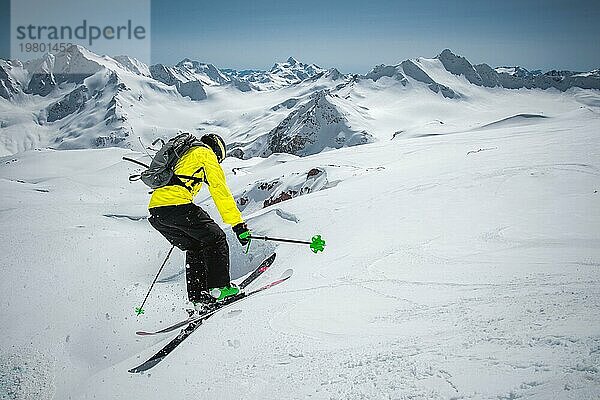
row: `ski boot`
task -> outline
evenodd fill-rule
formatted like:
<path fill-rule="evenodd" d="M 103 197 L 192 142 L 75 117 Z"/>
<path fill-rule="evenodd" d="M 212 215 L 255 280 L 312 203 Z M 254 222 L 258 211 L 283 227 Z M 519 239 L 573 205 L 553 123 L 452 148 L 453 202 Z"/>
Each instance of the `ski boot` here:
<path fill-rule="evenodd" d="M 223 301 L 228 298 L 238 295 L 240 292 L 240 288 L 236 285 L 234 283 L 230 283 L 230 285 L 225 287 L 209 289 L 209 293 L 212 298 L 217 302 Z"/>

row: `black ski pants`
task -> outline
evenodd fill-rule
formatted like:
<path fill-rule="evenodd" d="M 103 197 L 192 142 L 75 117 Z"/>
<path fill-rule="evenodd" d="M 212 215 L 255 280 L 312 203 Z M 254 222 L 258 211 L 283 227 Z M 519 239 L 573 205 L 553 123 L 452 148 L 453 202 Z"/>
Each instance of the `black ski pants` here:
<path fill-rule="evenodd" d="M 157 230 L 173 245 L 186 252 L 186 276 L 188 296 L 191 302 L 202 302 L 205 298 L 205 291 L 210 288 L 226 286 L 230 284 L 229 265 L 229 249 L 225 233 L 210 217 L 205 211 L 193 203 L 181 205 L 166 206 L 151 208 L 149 220 L 150 224 Z"/>

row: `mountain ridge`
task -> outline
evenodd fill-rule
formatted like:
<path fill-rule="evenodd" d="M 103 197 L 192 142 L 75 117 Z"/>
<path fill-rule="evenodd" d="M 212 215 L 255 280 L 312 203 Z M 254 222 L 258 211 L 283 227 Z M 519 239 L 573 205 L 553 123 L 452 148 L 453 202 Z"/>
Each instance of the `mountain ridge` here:
<path fill-rule="evenodd" d="M 517 67 L 491 67 L 486 64 L 472 64 L 465 58 L 446 49 L 433 58 L 420 58 L 405 60 L 393 65 L 379 64 L 365 74 L 343 74 L 334 68 L 327 69 L 289 57 L 285 62 L 277 62 L 267 71 L 222 69 L 213 64 L 185 58 L 175 65 L 154 64 L 149 66 L 129 56 L 100 56 L 81 46 L 74 45 L 57 54 L 47 54 L 39 59 L 26 62 L 0 60 L 0 109 L 5 115 L 19 116 L 0 120 L 0 136 L 5 142 L 0 152 L 7 154 L 42 145 L 62 149 L 113 146 L 135 148 L 140 146 L 140 137 L 152 141 L 159 135 L 173 134 L 182 129 L 193 131 L 211 130 L 226 137 L 233 154 L 245 157 L 266 156 L 265 148 L 307 155 L 305 146 L 283 146 L 271 141 L 277 126 L 279 139 L 294 136 L 291 130 L 302 131 L 306 139 L 312 118 L 299 119 L 306 126 L 279 126 L 287 118 L 293 118 L 314 94 L 323 91 L 325 99 L 339 96 L 345 100 L 331 103 L 331 113 L 352 119 L 351 125 L 340 124 L 338 133 L 345 137 L 346 133 L 362 135 L 369 142 L 382 136 L 372 122 L 374 111 L 361 105 L 364 90 L 382 92 L 394 91 L 394 99 L 425 91 L 430 93 L 429 100 L 442 105 L 447 101 L 458 102 L 467 98 L 475 91 L 488 88 L 513 89 L 552 89 L 564 92 L 572 88 L 600 89 L 600 73 L 598 69 L 586 72 L 552 70 L 544 73 Z M 168 122 L 173 114 L 179 115 L 180 126 L 173 126 Z M 324 118 L 313 126 L 328 125 Z M 19 139 L 23 135 L 18 131 L 26 131 L 27 140 Z M 253 117 L 239 119 L 236 113 Z M 338 148 L 327 145 L 319 149 Z M 426 120 L 421 127 L 431 126 Z M 400 126 L 395 132 L 407 130 Z"/>

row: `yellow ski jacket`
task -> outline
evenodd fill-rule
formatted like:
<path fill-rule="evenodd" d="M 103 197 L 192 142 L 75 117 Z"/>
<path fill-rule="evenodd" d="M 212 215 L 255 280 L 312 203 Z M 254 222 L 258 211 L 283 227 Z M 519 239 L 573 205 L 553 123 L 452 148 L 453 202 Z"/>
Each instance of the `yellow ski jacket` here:
<path fill-rule="evenodd" d="M 213 151 L 207 147 L 197 146 L 184 153 L 175 166 L 174 171 L 176 175 L 184 175 L 202 178 L 208 183 L 208 188 L 212 198 L 224 222 L 232 226 L 244 222 L 240 212 L 232 195 L 226 183 L 225 175 Z M 181 178 L 187 188 L 180 185 L 169 185 L 154 190 L 150 199 L 149 208 L 186 204 L 191 203 L 202 187 L 202 182 Z"/>

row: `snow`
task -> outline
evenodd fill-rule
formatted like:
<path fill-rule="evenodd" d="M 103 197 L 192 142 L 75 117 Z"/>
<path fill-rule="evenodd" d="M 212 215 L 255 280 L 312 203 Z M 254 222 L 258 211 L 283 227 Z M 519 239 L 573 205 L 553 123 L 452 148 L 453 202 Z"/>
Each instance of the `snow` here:
<path fill-rule="evenodd" d="M 217 67 L 212 64 L 202 63 L 197 61 L 193 61 L 189 59 L 184 59 L 176 65 L 183 68 L 185 68 L 194 74 L 203 82 L 212 85 L 217 85 L 231 82 L 230 79 L 225 76 Z"/>
<path fill-rule="evenodd" d="M 149 77 L 151 76 L 151 74 L 148 66 L 142 62 L 132 57 L 126 56 L 115 56 L 114 59 L 125 69 L 138 75 Z"/>
<path fill-rule="evenodd" d="M 514 75 L 519 69 L 519 67 L 498 67 L 494 70 L 498 73 L 503 73 L 511 75 Z"/>
<path fill-rule="evenodd" d="M 146 374 L 134 375 L 126 371 L 149 357 L 174 336 L 135 337 L 135 330 L 162 327 L 185 316 L 184 254 L 176 250 L 149 298 L 144 316 L 134 315 L 170 246 L 147 222 L 147 187 L 126 178 L 140 168 L 121 159 L 125 155 L 147 160 L 140 147 L 67 150 L 50 150 L 48 139 L 62 135 L 57 123 L 37 125 L 37 111 L 55 103 L 78 86 L 72 83 L 46 97 L 1 99 L 0 209 L 4 229 L 0 230 L 0 394 L 9 399 L 136 399 L 195 398 L 390 399 L 595 399 L 600 398 L 600 210 L 598 206 L 600 99 L 598 90 L 513 90 L 475 86 L 462 75 L 449 74 L 438 59 L 418 59 L 410 61 L 437 84 L 452 88 L 461 98 L 447 98 L 409 76 L 404 84 L 387 68 L 375 79 L 333 80 L 323 76 L 274 90 L 244 93 L 231 86 L 206 85 L 207 99 L 199 103 L 184 99 L 173 89 L 118 66 L 117 81 L 129 87 L 116 96 L 130 127 L 146 144 L 152 137 L 167 137 L 181 129 L 197 132 L 211 129 L 245 149 L 260 145 L 266 134 L 309 100 L 317 90 L 329 89 L 328 101 L 353 129 L 371 133 L 373 143 L 324 151 L 304 157 L 275 153 L 266 158 L 226 159 L 223 165 L 235 199 L 248 198 L 242 213 L 255 233 L 308 240 L 318 233 L 328 242 L 324 252 L 314 255 L 307 247 L 255 242 L 246 255 L 227 226 L 223 226 L 231 245 L 232 277 L 240 278 L 275 248 L 278 255 L 274 265 L 259 282 L 266 282 L 292 267 L 295 275 L 287 282 L 212 318 L 166 359 Z M 108 96 L 97 107 L 65 118 L 75 127 L 85 116 L 105 115 Z M 87 88 L 107 88 L 109 69 L 102 68 L 84 82 Z M 221 222 L 206 189 L 195 201 Z M 265 200 L 279 199 L 284 192 L 292 198 L 264 207 Z M 97 123 L 85 134 L 106 135 Z"/>
<path fill-rule="evenodd" d="M 573 77 L 596 77 L 600 76 L 600 69 L 596 69 L 588 72 L 580 73 L 573 75 Z"/>

